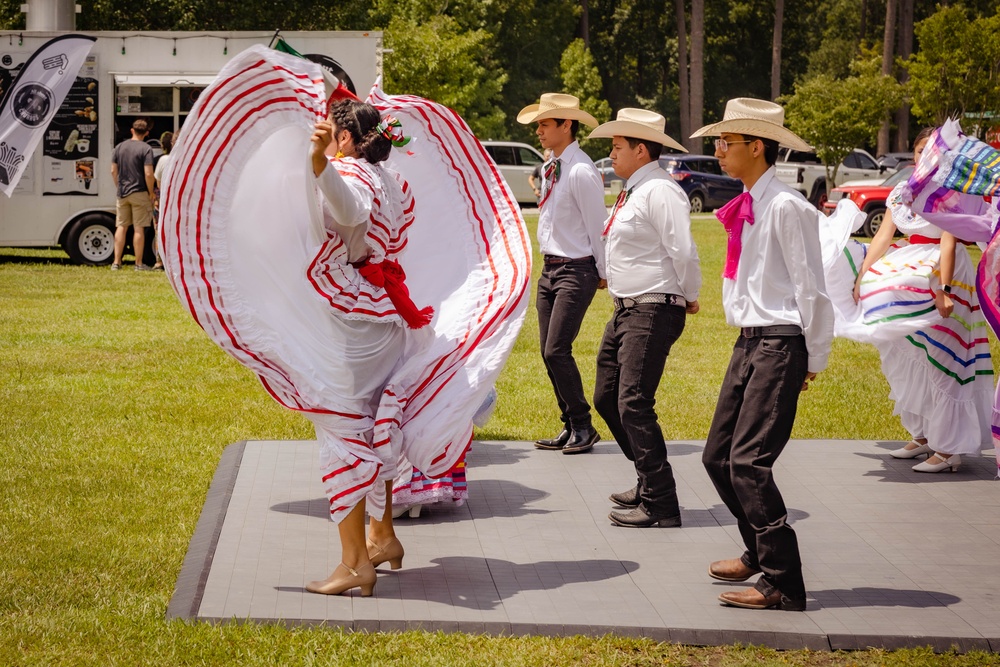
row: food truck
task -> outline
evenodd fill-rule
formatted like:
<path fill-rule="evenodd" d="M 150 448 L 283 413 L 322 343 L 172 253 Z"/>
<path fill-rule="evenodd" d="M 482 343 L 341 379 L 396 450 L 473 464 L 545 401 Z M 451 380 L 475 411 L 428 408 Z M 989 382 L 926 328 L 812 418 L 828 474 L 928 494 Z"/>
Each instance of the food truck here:
<path fill-rule="evenodd" d="M 106 264 L 112 260 L 115 217 L 115 188 L 111 175 L 111 154 L 116 144 L 130 137 L 130 126 L 140 117 L 151 124 L 147 139 L 157 155 L 161 152 L 159 138 L 166 130 L 177 134 L 201 93 L 231 57 L 254 44 L 269 45 L 275 37 L 275 32 L 79 32 L 97 38 L 73 86 L 51 123 L 10 198 L 0 195 L 0 246 L 38 247 L 61 246 L 75 263 Z M 324 56 L 327 66 L 340 67 L 362 99 L 382 72 L 382 32 L 340 31 L 281 32 L 281 38 L 300 54 Z M 19 71 L 35 50 L 64 31 L 0 31 L 0 100 Z"/>

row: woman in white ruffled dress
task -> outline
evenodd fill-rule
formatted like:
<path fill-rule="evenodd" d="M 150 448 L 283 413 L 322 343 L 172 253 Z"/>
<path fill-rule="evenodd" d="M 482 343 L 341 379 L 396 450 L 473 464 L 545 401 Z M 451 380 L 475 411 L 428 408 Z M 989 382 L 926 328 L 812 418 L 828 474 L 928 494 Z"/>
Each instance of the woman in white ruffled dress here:
<path fill-rule="evenodd" d="M 322 485 L 342 542 L 339 561 L 329 578 L 306 585 L 316 593 L 374 592 L 377 564 L 400 568 L 404 553 L 392 527 L 392 482 L 403 463 L 436 480 L 460 463 L 473 440 L 472 418 L 493 385 L 517 337 L 529 299 L 531 248 L 525 224 L 508 186 L 465 122 L 448 108 L 415 96 L 387 96 L 376 86 L 365 104 L 339 90 L 325 89 L 323 75 L 316 64 L 256 46 L 234 57 L 201 96 L 188 118 L 165 187 L 161 244 L 167 276 L 181 301 L 212 341 L 257 375 L 266 391 L 280 404 L 307 417 L 316 427 Z M 366 540 L 365 511 L 372 517 Z"/>
<path fill-rule="evenodd" d="M 986 325 L 975 289 L 975 269 L 963 244 L 916 215 L 901 201 L 902 183 L 889 194 L 885 218 L 855 274 L 853 300 L 858 307 L 844 317 L 848 307 L 835 307 L 839 318 L 837 334 L 876 344 L 900 421 L 913 439 L 903 447 L 890 453 L 895 458 L 908 459 L 927 454 L 927 459 L 913 466 L 913 471 L 933 473 L 958 469 L 962 455 L 976 454 L 991 441 L 990 424 L 993 384 Z M 931 129 L 921 131 L 914 143 L 915 161 L 919 158 Z M 851 266 L 857 266 L 863 247 L 855 242 Z M 907 235 L 907 241 L 893 242 L 896 229 Z M 844 288 L 833 280 L 831 292 Z"/>

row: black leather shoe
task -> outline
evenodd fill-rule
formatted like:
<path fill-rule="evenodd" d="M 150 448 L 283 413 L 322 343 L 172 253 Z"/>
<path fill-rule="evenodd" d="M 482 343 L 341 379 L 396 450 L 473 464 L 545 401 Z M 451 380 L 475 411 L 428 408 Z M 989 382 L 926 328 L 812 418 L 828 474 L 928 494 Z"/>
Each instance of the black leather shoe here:
<path fill-rule="evenodd" d="M 590 450 L 599 439 L 599 435 L 593 427 L 588 427 L 584 429 L 574 429 L 569 439 L 562 448 L 563 454 L 573 454 L 582 453 Z"/>
<path fill-rule="evenodd" d="M 611 494 L 609 498 L 612 502 L 622 507 L 629 508 L 634 508 L 639 506 L 640 502 L 638 491 L 638 485 L 625 491 Z"/>
<path fill-rule="evenodd" d="M 571 432 L 568 428 L 564 428 L 562 432 L 554 438 L 550 439 L 544 439 L 536 440 L 535 443 L 536 448 L 551 450 L 559 450 L 563 448 L 571 436 Z"/>
<path fill-rule="evenodd" d="M 681 527 L 681 515 L 665 517 L 659 517 L 648 514 L 641 505 L 627 512 L 611 512 L 608 517 L 612 522 L 620 526 L 641 528 L 650 527 Z"/>

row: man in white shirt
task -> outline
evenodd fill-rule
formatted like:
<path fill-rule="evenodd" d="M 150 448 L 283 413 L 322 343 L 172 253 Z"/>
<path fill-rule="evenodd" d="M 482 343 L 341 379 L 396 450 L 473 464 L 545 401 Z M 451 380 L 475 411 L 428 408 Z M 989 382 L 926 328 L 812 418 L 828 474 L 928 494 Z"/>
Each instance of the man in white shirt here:
<path fill-rule="evenodd" d="M 616 120 L 600 125 L 590 136 L 612 138 L 611 160 L 616 175 L 628 180 L 605 225 L 604 234 L 608 288 L 616 310 L 607 325 L 598 354 L 594 406 L 607 423 L 625 456 L 634 463 L 638 481 L 635 487 L 610 496 L 611 501 L 631 511 L 612 511 L 608 517 L 615 524 L 628 527 L 680 527 L 681 519 L 675 482 L 655 410 L 655 396 L 669 351 L 684 329 L 687 314 L 697 313 L 701 276 L 697 249 L 691 236 L 688 197 L 657 161 L 665 145 L 680 151 L 686 150 L 664 132 L 666 119 L 658 113 L 640 109 L 621 109 Z"/>
<path fill-rule="evenodd" d="M 736 518 L 746 549 L 741 558 L 716 561 L 709 566 L 710 577 L 736 583 L 762 572 L 753 588 L 720 594 L 720 601 L 731 606 L 755 609 L 774 608 L 803 612 L 807 603 L 797 539 L 787 520 L 787 511 L 772 475 L 772 467 L 791 436 L 799 395 L 826 365 L 833 337 L 833 310 L 825 288 L 819 237 L 819 213 L 803 196 L 775 179 L 775 164 L 779 143 L 801 151 L 811 147 L 784 127 L 783 107 L 763 100 L 741 98 L 728 101 L 722 122 L 701 128 L 691 136 L 718 136 L 715 153 L 727 174 L 742 181 L 747 190 L 716 213 L 729 235 L 723 282 L 723 303 L 728 324 L 742 328 L 724 379 L 702 460 L 724 503 Z"/>
<path fill-rule="evenodd" d="M 536 447 L 571 454 L 589 451 L 600 437 L 593 426 L 578 367 L 572 355 L 572 347 L 588 308 L 598 288 L 605 286 L 603 248 L 600 237 L 607 214 L 604 199 L 603 181 L 593 162 L 580 148 L 576 140 L 579 122 L 596 127 L 597 119 L 579 108 L 579 100 L 571 95 L 548 93 L 542 95 L 539 103 L 524 107 L 516 119 L 523 124 L 537 123 L 536 134 L 543 148 L 552 150 L 553 158 L 545 163 L 542 175 L 537 236 L 544 263 L 538 286 L 536 304 L 538 314 L 541 350 L 546 369 L 555 392 L 564 428 L 555 438 L 536 441 Z"/>

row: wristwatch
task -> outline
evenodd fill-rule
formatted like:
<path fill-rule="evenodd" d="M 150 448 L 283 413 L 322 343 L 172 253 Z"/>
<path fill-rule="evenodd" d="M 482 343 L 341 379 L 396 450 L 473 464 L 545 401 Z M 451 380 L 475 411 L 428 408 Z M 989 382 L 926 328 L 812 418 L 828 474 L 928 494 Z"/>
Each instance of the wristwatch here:
<path fill-rule="evenodd" d="M 952 292 L 952 286 L 950 285 L 944 285 L 943 284 L 942 289 L 946 294 L 950 295 Z"/>

